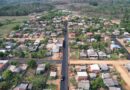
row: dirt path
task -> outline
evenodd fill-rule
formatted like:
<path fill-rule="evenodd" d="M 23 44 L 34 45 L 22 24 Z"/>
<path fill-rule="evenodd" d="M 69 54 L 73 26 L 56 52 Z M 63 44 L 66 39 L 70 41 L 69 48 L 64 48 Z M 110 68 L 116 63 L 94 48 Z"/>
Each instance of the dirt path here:
<path fill-rule="evenodd" d="M 123 39 L 117 39 L 126 49 L 130 54 L 130 47 L 126 47 L 124 41 L 123 43 Z"/>
<path fill-rule="evenodd" d="M 119 72 L 122 78 L 126 83 L 129 89 L 127 90 L 130 90 L 130 75 L 129 77 L 128 72 L 125 71 L 123 67 L 124 66 L 119 65 L 115 65 L 116 70 Z"/>

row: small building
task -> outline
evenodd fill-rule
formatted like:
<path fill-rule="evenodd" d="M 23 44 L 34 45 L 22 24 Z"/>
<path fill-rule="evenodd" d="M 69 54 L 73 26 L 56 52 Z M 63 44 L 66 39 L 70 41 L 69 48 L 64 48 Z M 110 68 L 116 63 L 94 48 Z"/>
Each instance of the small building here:
<path fill-rule="evenodd" d="M 38 38 L 34 43 L 35 47 L 36 46 L 40 44 L 40 40 Z"/>
<path fill-rule="evenodd" d="M 87 72 L 77 72 L 76 80 L 78 81 L 87 80 L 88 79 L 88 75 Z"/>
<path fill-rule="evenodd" d="M 98 59 L 98 55 L 96 51 L 93 49 L 88 49 L 87 52 L 88 58 L 93 59 Z"/>
<path fill-rule="evenodd" d="M 86 71 L 87 69 L 88 68 L 84 65 L 83 65 L 81 66 L 80 67 L 80 71 Z"/>
<path fill-rule="evenodd" d="M 50 73 L 50 77 L 52 78 L 56 78 L 57 74 L 57 73 L 53 71 L 51 72 Z"/>
<path fill-rule="evenodd" d="M 82 81 L 78 82 L 78 90 L 90 90 L 90 84 L 89 80 L 84 80 L 86 81 Z"/>
<path fill-rule="evenodd" d="M 101 69 L 101 71 L 108 71 L 109 69 L 108 65 L 106 64 L 100 64 L 99 66 Z"/>
<path fill-rule="evenodd" d="M 90 80 L 91 79 L 96 79 L 97 75 L 96 73 L 89 73 Z"/>
<path fill-rule="evenodd" d="M 99 51 L 98 53 L 99 59 L 106 59 L 107 57 L 106 53 L 102 51 Z"/>
<path fill-rule="evenodd" d="M 1 72 L 8 67 L 9 63 L 8 64 L 8 60 L 0 60 L 0 72 Z"/>
<path fill-rule="evenodd" d="M 6 53 L 6 50 L 4 49 L 0 49 L 1 54 L 2 53 Z"/>
<path fill-rule="evenodd" d="M 12 90 L 27 90 L 28 84 L 22 83 L 15 88 Z"/>
<path fill-rule="evenodd" d="M 119 45 L 115 44 L 111 44 L 110 47 L 111 50 L 120 49 L 121 47 Z"/>
<path fill-rule="evenodd" d="M 93 72 L 97 73 L 100 72 L 100 68 L 98 64 L 94 64 L 90 65 L 90 71 Z"/>
<path fill-rule="evenodd" d="M 11 65 L 8 67 L 8 71 L 9 70 L 14 73 L 20 73 L 22 71 L 20 67 L 16 67 L 15 65 Z"/>
<path fill-rule="evenodd" d="M 73 33 L 69 33 L 69 38 L 72 38 L 70 39 L 75 38 L 76 34 L 77 33 L 71 32 Z"/>
<path fill-rule="evenodd" d="M 87 42 L 96 42 L 98 41 L 94 38 L 89 38 L 91 39 L 87 39 Z"/>
<path fill-rule="evenodd" d="M 24 71 L 27 70 L 28 66 L 27 64 L 22 64 L 18 67 L 20 67 L 20 69 Z"/>
<path fill-rule="evenodd" d="M 118 86 L 119 85 L 118 81 L 111 78 L 106 78 L 108 79 L 103 79 L 104 84 L 108 87 Z"/>
<path fill-rule="evenodd" d="M 110 73 L 102 73 L 102 76 L 101 74 L 102 79 L 106 79 L 111 77 Z"/>
<path fill-rule="evenodd" d="M 126 64 L 125 66 L 128 70 L 129 72 L 130 70 L 130 63 Z"/>
<path fill-rule="evenodd" d="M 81 59 L 82 58 L 86 58 L 87 56 L 86 52 L 85 51 L 81 51 L 80 54 Z"/>
<path fill-rule="evenodd" d="M 36 70 L 36 74 L 40 74 L 44 72 L 45 70 L 45 64 L 39 64 Z"/>
<path fill-rule="evenodd" d="M 109 90 L 121 90 L 121 88 L 119 87 L 109 87 Z"/>

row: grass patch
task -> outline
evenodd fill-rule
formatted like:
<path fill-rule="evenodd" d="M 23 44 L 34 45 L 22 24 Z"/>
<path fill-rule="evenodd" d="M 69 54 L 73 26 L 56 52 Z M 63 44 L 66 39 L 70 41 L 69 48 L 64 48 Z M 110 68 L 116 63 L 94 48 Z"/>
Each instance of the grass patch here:
<path fill-rule="evenodd" d="M 28 19 L 28 17 L 27 16 L 23 16 L 15 17 L 17 16 L 11 17 L 12 16 L 8 17 L 10 16 L 4 16 L 6 17 L 3 16 L 1 17 L 0 18 L 0 22 L 5 24 L 1 26 L 0 27 L 0 37 L 3 38 L 1 37 L 6 37 L 9 33 L 10 32 L 14 29 L 12 28 L 15 27 L 17 25 L 21 25 L 23 22 L 24 21 Z"/>

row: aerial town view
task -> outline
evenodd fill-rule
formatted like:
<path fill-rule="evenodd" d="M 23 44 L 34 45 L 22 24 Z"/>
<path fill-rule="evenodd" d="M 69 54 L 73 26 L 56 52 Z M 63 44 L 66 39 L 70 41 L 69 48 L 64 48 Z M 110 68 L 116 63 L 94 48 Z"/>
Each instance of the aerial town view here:
<path fill-rule="evenodd" d="M 0 0 L 0 90 L 130 90 L 130 0 Z"/>

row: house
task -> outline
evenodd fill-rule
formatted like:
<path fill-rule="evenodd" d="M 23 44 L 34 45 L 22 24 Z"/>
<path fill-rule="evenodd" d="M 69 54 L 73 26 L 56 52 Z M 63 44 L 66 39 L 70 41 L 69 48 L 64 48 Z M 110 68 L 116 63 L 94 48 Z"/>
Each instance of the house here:
<path fill-rule="evenodd" d="M 90 71 L 93 72 L 97 73 L 100 72 L 100 68 L 98 64 L 93 64 L 88 67 L 90 67 Z"/>
<path fill-rule="evenodd" d="M 28 84 L 22 83 L 15 88 L 12 90 L 27 90 Z"/>
<path fill-rule="evenodd" d="M 93 49 L 89 49 L 88 48 L 87 53 L 88 58 L 93 59 L 98 59 L 98 55 L 96 51 Z"/>
<path fill-rule="evenodd" d="M 33 86 L 32 84 L 29 84 L 27 90 L 32 90 Z"/>
<path fill-rule="evenodd" d="M 4 49 L 0 49 L 0 52 L 5 53 L 6 53 L 6 50 Z"/>
<path fill-rule="evenodd" d="M 8 60 L 0 60 L 0 72 L 1 72 L 8 67 L 9 63 L 8 64 Z"/>
<path fill-rule="evenodd" d="M 92 36 L 94 34 L 91 32 L 87 32 L 87 34 L 86 32 L 87 36 Z"/>
<path fill-rule="evenodd" d="M 108 79 L 103 79 L 104 84 L 108 87 L 118 86 L 119 85 L 118 81 L 111 78 L 106 78 Z"/>
<path fill-rule="evenodd" d="M 102 79 L 106 79 L 111 77 L 110 73 L 102 73 L 101 75 Z"/>
<path fill-rule="evenodd" d="M 13 46 L 11 45 L 7 45 L 4 47 L 8 50 L 6 51 L 10 51 L 11 50 Z"/>
<path fill-rule="evenodd" d="M 126 64 L 125 66 L 128 70 L 129 72 L 130 70 L 130 63 Z"/>
<path fill-rule="evenodd" d="M 76 80 L 78 81 L 87 80 L 88 79 L 88 75 L 87 72 L 83 71 L 85 72 L 77 72 Z"/>
<path fill-rule="evenodd" d="M 130 34 L 128 32 L 124 32 L 123 35 L 124 36 L 129 36 Z"/>
<path fill-rule="evenodd" d="M 8 71 L 9 70 L 14 73 L 20 73 L 21 72 L 21 68 L 19 67 L 14 66 L 16 65 L 11 65 L 8 67 Z"/>
<path fill-rule="evenodd" d="M 104 39 L 105 43 L 106 42 L 110 41 L 110 37 L 109 36 L 105 36 Z"/>
<path fill-rule="evenodd" d="M 91 79 L 96 79 L 97 75 L 96 73 L 89 73 L 90 80 Z"/>
<path fill-rule="evenodd" d="M 57 74 L 56 72 L 52 71 L 50 73 L 50 77 L 55 78 L 56 78 Z"/>
<path fill-rule="evenodd" d="M 81 66 L 80 67 L 80 71 L 86 71 L 87 69 L 88 68 L 84 65 L 83 65 Z"/>
<path fill-rule="evenodd" d="M 22 64 L 18 67 L 20 67 L 20 69 L 24 71 L 27 70 L 28 66 L 27 64 Z"/>
<path fill-rule="evenodd" d="M 101 71 L 108 71 L 109 69 L 108 65 L 106 64 L 99 64 L 99 66 L 101 69 Z"/>
<path fill-rule="evenodd" d="M 39 64 L 36 70 L 36 74 L 40 74 L 44 72 L 45 70 L 45 64 Z"/>
<path fill-rule="evenodd" d="M 72 32 L 70 33 L 69 34 L 69 38 L 72 38 L 70 39 L 75 38 L 76 34 L 77 33 Z"/>
<path fill-rule="evenodd" d="M 40 44 L 40 40 L 38 38 L 36 41 L 35 39 L 34 45 L 36 46 Z"/>
<path fill-rule="evenodd" d="M 86 58 L 87 56 L 86 52 L 83 50 L 80 52 L 80 57 L 82 58 Z"/>
<path fill-rule="evenodd" d="M 15 65 L 11 65 L 8 67 L 8 71 L 9 69 L 10 71 L 15 72 L 16 66 Z"/>
<path fill-rule="evenodd" d="M 86 81 L 82 81 L 78 82 L 78 90 L 90 90 L 90 84 L 89 80 L 84 80 Z"/>
<path fill-rule="evenodd" d="M 114 30 L 113 35 L 120 35 L 120 31 L 118 30 Z"/>
<path fill-rule="evenodd" d="M 126 39 L 125 37 L 123 41 L 125 41 L 123 42 L 129 44 L 130 40 L 130 38 L 128 37 Z"/>
<path fill-rule="evenodd" d="M 51 37 L 56 37 L 57 35 L 57 33 L 53 33 L 55 32 L 51 33 Z"/>
<path fill-rule="evenodd" d="M 60 49 L 58 45 L 54 45 L 52 48 L 52 52 L 54 53 L 58 53 Z"/>
<path fill-rule="evenodd" d="M 91 39 L 87 39 L 87 42 L 94 42 L 98 41 L 94 38 L 89 38 Z"/>
<path fill-rule="evenodd" d="M 121 90 L 121 88 L 119 87 L 109 87 L 109 90 Z"/>
<path fill-rule="evenodd" d="M 111 44 L 110 47 L 111 50 L 120 49 L 121 47 L 119 45 L 115 44 Z"/>
<path fill-rule="evenodd" d="M 107 54 L 105 52 L 101 51 L 98 52 L 99 59 L 106 59 L 107 58 Z"/>

